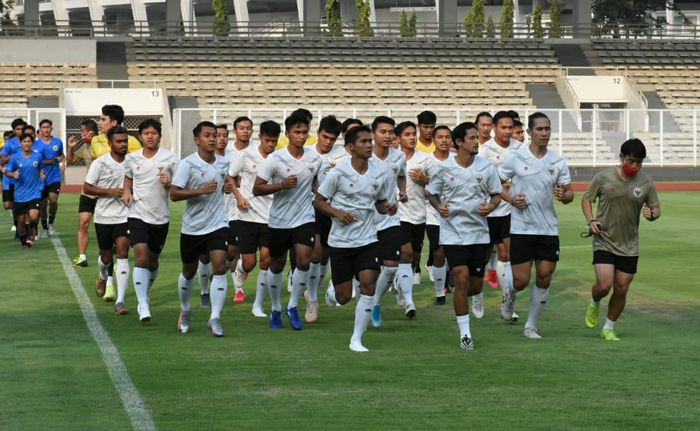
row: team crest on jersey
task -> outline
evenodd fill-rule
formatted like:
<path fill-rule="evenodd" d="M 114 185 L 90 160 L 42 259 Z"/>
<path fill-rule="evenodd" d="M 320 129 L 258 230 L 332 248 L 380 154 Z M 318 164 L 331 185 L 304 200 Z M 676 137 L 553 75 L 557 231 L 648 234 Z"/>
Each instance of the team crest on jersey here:
<path fill-rule="evenodd" d="M 336 162 L 331 162 L 328 167 L 328 169 L 332 168 L 336 166 Z"/>
<path fill-rule="evenodd" d="M 399 169 L 399 166 L 395 164 L 393 166 L 392 164 L 392 169 L 393 173 L 397 173 Z"/>
<path fill-rule="evenodd" d="M 641 197 L 642 193 L 642 189 L 640 187 L 636 187 L 633 189 L 633 193 L 634 197 L 638 198 Z"/>
<path fill-rule="evenodd" d="M 483 176 L 479 175 L 478 175 L 476 176 L 475 177 L 475 178 L 477 182 L 477 183 L 481 183 L 483 179 Z"/>
<path fill-rule="evenodd" d="M 528 170 L 528 166 L 524 166 L 524 170 L 528 171 L 526 170 Z"/>
<path fill-rule="evenodd" d="M 36 168 L 39 165 L 37 161 L 34 161 L 32 164 L 32 166 Z"/>
<path fill-rule="evenodd" d="M 555 170 L 554 167 L 550 167 L 549 166 L 548 171 L 550 175 L 554 175 Z"/>
<path fill-rule="evenodd" d="M 378 189 L 379 185 L 380 184 L 376 181 L 372 181 L 372 186 L 375 191 Z"/>
<path fill-rule="evenodd" d="M 52 147 L 53 151 L 58 151 L 58 147 L 59 146 L 55 145 Z"/>
<path fill-rule="evenodd" d="M 158 171 L 162 171 L 164 169 L 164 165 L 161 164 L 157 166 Z"/>
<path fill-rule="evenodd" d="M 309 172 L 313 172 L 315 168 L 315 164 L 311 163 L 310 163 L 307 165 Z"/>
<path fill-rule="evenodd" d="M 354 183 L 350 183 L 349 186 L 350 188 L 354 188 Z"/>
<path fill-rule="evenodd" d="M 454 182 L 455 181 L 455 177 L 452 176 L 449 178 L 450 182 Z"/>

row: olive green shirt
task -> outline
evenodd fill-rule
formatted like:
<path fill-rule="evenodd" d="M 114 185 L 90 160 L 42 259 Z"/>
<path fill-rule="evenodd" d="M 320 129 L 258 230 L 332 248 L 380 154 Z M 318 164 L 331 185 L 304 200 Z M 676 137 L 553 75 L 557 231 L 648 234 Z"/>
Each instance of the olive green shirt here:
<path fill-rule="evenodd" d="M 660 204 L 654 184 L 650 177 L 641 172 L 626 181 L 622 179 L 615 166 L 598 173 L 593 179 L 587 191 L 584 196 L 592 203 L 599 200 L 595 219 L 601 224 L 604 230 L 600 234 L 593 237 L 593 251 L 604 250 L 619 256 L 639 256 L 639 227 L 640 213 L 644 204 L 651 208 L 659 208 Z"/>

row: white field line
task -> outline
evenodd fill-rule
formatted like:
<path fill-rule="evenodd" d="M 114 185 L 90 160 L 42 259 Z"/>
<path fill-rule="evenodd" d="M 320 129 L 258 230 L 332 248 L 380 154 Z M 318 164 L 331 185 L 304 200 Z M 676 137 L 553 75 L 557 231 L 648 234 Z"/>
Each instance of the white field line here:
<path fill-rule="evenodd" d="M 130 419 L 133 429 L 139 431 L 157 430 L 150 410 L 135 387 L 119 354 L 108 333 L 100 321 L 92 304 L 89 299 L 80 279 L 75 271 L 64 247 L 57 236 L 52 236 L 51 240 L 71 286 L 74 295 L 78 303 L 87 326 L 100 350 L 109 375 L 121 399 L 122 404 Z"/>

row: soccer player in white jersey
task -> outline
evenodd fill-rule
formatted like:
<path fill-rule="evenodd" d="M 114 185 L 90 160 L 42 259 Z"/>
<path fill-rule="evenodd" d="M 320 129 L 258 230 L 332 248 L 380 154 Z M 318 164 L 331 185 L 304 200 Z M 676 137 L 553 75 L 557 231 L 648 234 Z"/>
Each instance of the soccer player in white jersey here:
<path fill-rule="evenodd" d="M 311 257 L 308 288 L 305 294 L 307 305 L 305 315 L 305 321 L 309 323 L 317 322 L 318 317 L 318 290 L 327 270 L 329 255 L 328 237 L 331 226 L 331 218 L 315 209 L 316 239 Z M 326 171 L 350 156 L 344 147 L 334 147 L 341 132 L 342 124 L 332 115 L 321 118 L 317 134 L 317 143 L 310 148 L 321 157 L 321 164 L 317 182 L 321 183 Z"/>
<path fill-rule="evenodd" d="M 488 215 L 488 221 L 491 245 L 495 247 L 497 260 L 494 267 L 489 263 L 488 278 L 495 269 L 496 281 L 494 288 L 500 285 L 505 298 L 505 292 L 512 290 L 513 279 L 510 264 L 510 243 L 511 205 L 503 199 L 497 208 Z M 502 163 L 508 153 L 519 149 L 521 144 L 512 138 L 514 121 L 507 111 L 499 111 L 493 116 L 494 132 L 494 137 L 479 147 L 479 155 L 490 161 L 498 168 Z M 484 313 L 483 302 L 483 294 L 475 298 L 472 304 L 472 310 L 475 317 L 482 318 Z M 509 320 L 517 321 L 518 317 L 514 311 Z M 507 192 L 511 182 L 504 182 L 503 186 Z M 501 316 L 505 318 L 510 316 Z"/>
<path fill-rule="evenodd" d="M 518 120 L 514 120 L 513 129 L 513 133 L 512 138 L 522 144 L 526 142 L 525 139 L 525 133 L 522 122 Z"/>
<path fill-rule="evenodd" d="M 547 148 L 551 134 L 551 124 L 549 119 L 544 113 L 536 112 L 528 117 L 528 132 L 531 140 L 529 145 L 523 146 L 518 150 L 509 152 L 499 168 L 499 174 L 503 182 L 513 180 L 509 191 L 503 193 L 503 198 L 511 203 L 511 239 L 510 254 L 514 284 L 514 288 L 506 293 L 502 308 L 502 315 L 507 321 L 512 315 L 517 292 L 524 290 L 530 282 L 533 260 L 536 268 L 536 281 L 532 292 L 530 309 L 524 331 L 526 337 L 532 339 L 541 339 L 537 326 L 538 318 L 549 296 L 549 288 L 559 255 L 558 219 L 554 207 L 554 199 L 566 204 L 573 200 L 574 194 L 570 187 L 571 179 L 567 163 L 560 155 Z"/>
<path fill-rule="evenodd" d="M 168 196 L 171 183 L 178 161 L 177 155 L 171 151 L 160 147 L 162 125 L 157 120 L 147 119 L 139 124 L 139 139 L 143 146 L 142 150 L 127 154 L 124 164 L 125 168 L 124 191 L 121 199 L 128 208 L 129 239 L 134 251 L 134 265 L 132 278 L 138 303 L 139 321 L 146 322 L 151 319 L 149 300 L 150 291 L 157 277 L 159 269 L 159 258 L 167 238 L 170 218 Z"/>
<path fill-rule="evenodd" d="M 227 159 L 215 153 L 216 139 L 216 127 L 212 122 L 205 121 L 197 124 L 193 131 L 197 152 L 183 159 L 179 164 L 171 184 L 170 196 L 173 201 L 187 200 L 187 204 L 183 215 L 180 242 L 180 249 L 182 268 L 178 283 L 181 310 L 178 321 L 178 330 L 182 333 L 186 333 L 190 330 L 191 320 L 191 309 L 190 298 L 193 288 L 199 255 L 207 254 L 211 261 L 213 273 L 211 284 L 211 312 L 208 326 L 213 336 L 222 337 L 224 333 L 220 318 L 226 299 L 227 289 L 226 262 L 229 234 L 226 211 L 223 199 L 224 194 L 231 193 L 233 182 L 227 175 L 229 164 Z"/>
<path fill-rule="evenodd" d="M 443 305 L 446 303 L 445 292 L 445 287 L 447 275 L 444 250 L 439 241 L 440 235 L 440 216 L 437 210 L 426 200 L 426 230 L 429 242 L 429 251 L 428 266 L 435 289 L 435 305 Z M 439 125 L 433 129 L 433 142 L 435 146 L 435 151 L 430 155 L 433 157 L 435 166 L 454 156 L 449 149 L 452 145 L 451 131 L 447 125 Z"/>
<path fill-rule="evenodd" d="M 403 285 L 412 287 L 412 272 L 410 264 L 412 256 L 410 242 L 405 243 L 399 214 L 383 214 L 376 212 L 375 221 L 380 248 L 380 255 L 383 267 L 377 281 L 371 320 L 374 327 L 380 327 L 382 322 L 381 307 L 381 301 L 389 286 L 395 280 L 400 262 L 408 265 L 404 265 L 404 272 L 411 280 Z M 374 119 L 371 129 L 374 143 L 372 160 L 378 164 L 386 173 L 385 179 L 386 197 L 389 203 L 398 205 L 399 201 L 406 202 L 406 157 L 402 151 L 392 148 L 395 137 L 395 122 L 391 117 L 379 116 Z M 406 308 L 406 315 L 410 318 L 415 317 L 415 308 Z"/>
<path fill-rule="evenodd" d="M 268 156 L 275 150 L 281 130 L 280 125 L 273 121 L 265 121 L 260 124 L 259 147 L 250 147 L 240 152 L 232 160 L 229 170 L 229 175 L 241 186 L 233 188 L 239 213 L 238 218 L 234 223 L 234 228 L 238 236 L 238 246 L 241 254 L 242 270 L 249 274 L 256 266 L 256 251 L 260 253 L 260 260 L 255 299 L 252 308 L 252 314 L 257 317 L 267 317 L 263 310 L 263 303 L 267 290 L 267 274 L 270 263 L 268 228 L 268 219 L 273 198 L 272 195 L 254 196 L 252 190 L 258 170 Z"/>
<path fill-rule="evenodd" d="M 491 139 L 491 137 L 493 126 L 493 116 L 488 112 L 484 111 L 477 114 L 475 121 L 476 126 L 477 125 L 479 133 L 478 138 L 479 146 L 484 144 Z"/>
<path fill-rule="evenodd" d="M 496 168 L 487 160 L 478 156 L 478 129 L 474 123 L 469 122 L 458 125 L 452 132 L 453 142 L 458 151 L 456 156 L 438 164 L 428 187 L 429 199 L 432 206 L 439 212 L 441 217 L 440 242 L 444 248 L 447 261 L 453 274 L 455 286 L 454 299 L 454 308 L 460 333 L 460 347 L 467 350 L 474 350 L 474 343 L 470 328 L 468 297 L 477 294 L 482 290 L 485 263 L 489 250 L 489 233 L 486 216 L 499 205 L 502 188 Z"/>
<path fill-rule="evenodd" d="M 371 160 L 372 152 L 372 138 L 370 129 L 366 126 L 359 126 L 347 132 L 346 143 L 352 155 L 350 160 L 345 160 L 329 171 L 318 190 L 315 201 L 316 208 L 333 218 L 329 241 L 331 256 L 332 275 L 337 303 L 344 304 L 350 301 L 353 289 L 352 281 L 355 276 L 360 280 L 360 289 L 361 293 L 356 305 L 354 330 L 348 347 L 357 353 L 369 351 L 362 343 L 362 336 L 368 325 L 374 301 L 373 297 L 380 266 L 379 248 L 374 218 L 375 213 L 397 212 L 396 204 L 388 204 L 384 193 L 388 191 L 394 194 L 394 190 L 385 188 L 383 178 L 386 174 L 383 165 Z"/>
<path fill-rule="evenodd" d="M 425 187 L 428 183 L 434 167 L 434 158 L 428 153 L 416 150 L 417 138 L 417 125 L 409 120 L 397 125 L 395 131 L 400 143 L 400 148 L 406 159 L 406 169 L 407 177 L 406 186 L 407 202 L 398 204 L 402 230 L 404 237 L 404 244 L 410 243 L 411 263 L 400 263 L 398 270 L 398 282 L 405 300 L 407 309 L 407 314 L 410 318 L 415 316 L 415 307 L 412 297 L 412 292 L 414 281 L 414 273 L 420 279 L 419 265 L 425 234 L 426 212 Z"/>
<path fill-rule="evenodd" d="M 316 230 L 313 203 L 313 192 L 321 160 L 320 155 L 303 146 L 309 134 L 309 118 L 303 115 L 294 114 L 285 119 L 285 134 L 289 142 L 289 146 L 271 154 L 259 168 L 253 188 L 253 195 L 258 196 L 274 194 L 268 224 L 271 261 L 267 276 L 267 283 L 271 299 L 271 314 L 269 325 L 272 329 L 282 329 L 281 302 L 282 273 L 286 260 L 286 255 L 290 248 L 295 248 L 296 266 L 292 278 L 292 290 L 289 301 L 284 310 L 293 329 L 300 331 L 303 327 L 297 309 L 300 298 L 308 285 L 311 254 L 315 243 Z"/>
<path fill-rule="evenodd" d="M 123 193 L 125 170 L 124 162 L 127 151 L 129 134 L 124 126 L 114 126 L 108 130 L 106 134 L 110 148 L 110 152 L 98 158 L 92 162 L 84 181 L 83 190 L 86 194 L 98 197 L 94 213 L 94 222 L 100 254 L 98 258 L 98 264 L 99 272 L 96 283 L 96 290 L 104 292 L 108 276 L 108 268 L 112 264 L 113 250 L 115 248 L 117 257 L 115 266 L 117 286 L 117 296 L 114 310 L 116 314 L 123 315 L 128 313 L 125 303 L 125 296 L 128 283 L 129 269 L 128 253 L 130 244 L 128 236 L 128 208 L 121 200 Z"/>

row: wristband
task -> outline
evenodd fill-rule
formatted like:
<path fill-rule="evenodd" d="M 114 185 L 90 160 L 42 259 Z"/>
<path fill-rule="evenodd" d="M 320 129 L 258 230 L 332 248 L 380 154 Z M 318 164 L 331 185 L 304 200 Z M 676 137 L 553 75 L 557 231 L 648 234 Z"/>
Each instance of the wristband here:
<path fill-rule="evenodd" d="M 588 221 L 587 224 L 589 226 L 592 224 L 590 223 L 597 222 L 597 220 L 596 219 L 592 219 Z"/>
<path fill-rule="evenodd" d="M 657 218 L 654 213 L 652 208 L 652 210 L 650 210 L 650 216 L 649 221 L 653 221 Z"/>

